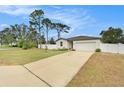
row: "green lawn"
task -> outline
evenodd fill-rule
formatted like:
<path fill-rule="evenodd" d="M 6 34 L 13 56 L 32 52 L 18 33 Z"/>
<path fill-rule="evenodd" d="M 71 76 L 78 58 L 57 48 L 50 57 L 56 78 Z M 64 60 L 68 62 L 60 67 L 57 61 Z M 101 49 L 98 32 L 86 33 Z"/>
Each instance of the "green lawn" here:
<path fill-rule="evenodd" d="M 19 48 L 12 48 L 8 50 L 0 50 L 0 65 L 11 65 L 24 64 L 32 62 L 45 58 L 56 55 L 62 53 L 67 52 L 65 51 L 52 50 L 48 50 L 46 53 L 46 51 L 42 49 L 38 49 L 34 48 L 34 49 L 23 50 Z"/>
<path fill-rule="evenodd" d="M 1 46 L 0 44 L 0 49 L 3 48 L 10 48 L 9 45 L 3 45 Z"/>

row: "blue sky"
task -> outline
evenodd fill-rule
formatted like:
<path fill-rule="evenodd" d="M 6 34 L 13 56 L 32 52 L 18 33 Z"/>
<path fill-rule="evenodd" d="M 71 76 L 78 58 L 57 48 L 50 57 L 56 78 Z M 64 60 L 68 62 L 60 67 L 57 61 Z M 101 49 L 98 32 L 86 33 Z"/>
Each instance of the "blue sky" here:
<path fill-rule="evenodd" d="M 75 6 L 70 5 L 66 6 L 56 6 L 52 5 L 48 6 L 43 6 L 43 5 L 41 6 L 0 6 L 0 30 L 1 30 L 9 25 L 13 25 L 17 23 L 19 24 L 23 23 L 28 24 L 29 18 L 30 17 L 28 17 L 31 12 L 36 9 L 42 9 L 45 13 L 45 17 L 51 18 L 50 19 L 54 22 L 61 22 L 70 26 L 71 28 L 71 29 L 68 34 L 64 34 L 63 32 L 62 36 L 66 38 L 67 37 L 82 35 L 97 36 L 99 36 L 99 32 L 100 34 L 101 30 L 104 30 L 111 26 L 114 27 L 119 27 L 123 29 L 124 29 L 124 6 L 88 6 L 84 5 L 80 6 L 79 5 Z M 56 31 L 50 31 L 49 36 L 51 37 L 55 37 L 57 36 Z"/>

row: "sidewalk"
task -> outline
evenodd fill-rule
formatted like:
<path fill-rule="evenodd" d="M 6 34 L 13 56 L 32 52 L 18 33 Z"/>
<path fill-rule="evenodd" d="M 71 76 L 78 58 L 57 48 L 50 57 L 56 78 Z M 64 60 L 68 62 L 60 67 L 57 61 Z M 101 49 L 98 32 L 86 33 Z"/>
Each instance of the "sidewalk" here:
<path fill-rule="evenodd" d="M 28 73 L 30 72 L 23 67 L 21 66 L 0 66 L 0 86 L 3 87 L 38 87 L 42 86 L 47 87 L 47 85 L 36 77 L 30 73 Z"/>

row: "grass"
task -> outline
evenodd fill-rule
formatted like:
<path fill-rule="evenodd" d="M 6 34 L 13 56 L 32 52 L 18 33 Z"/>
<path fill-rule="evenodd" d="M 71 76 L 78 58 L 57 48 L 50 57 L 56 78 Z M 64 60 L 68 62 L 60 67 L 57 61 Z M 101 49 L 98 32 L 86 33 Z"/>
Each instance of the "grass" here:
<path fill-rule="evenodd" d="M 49 50 L 46 52 L 47 51 L 42 49 L 38 49 L 34 48 L 34 49 L 23 50 L 19 48 L 12 48 L 8 50 L 0 50 L 0 66 L 3 65 L 11 65 L 24 64 L 32 62 L 45 58 L 59 54 L 66 52 L 66 51 L 51 50 Z"/>
<path fill-rule="evenodd" d="M 10 48 L 9 45 L 3 45 L 1 46 L 0 44 L 0 48 Z"/>
<path fill-rule="evenodd" d="M 105 87 L 103 86 L 124 86 L 124 55 L 120 54 L 104 53 L 95 53 L 88 61 L 80 70 L 77 74 L 70 82 L 67 86 L 70 87 L 86 87 L 84 86 L 88 87 L 92 86 L 94 87 L 98 86 L 97 87 L 101 86 Z"/>

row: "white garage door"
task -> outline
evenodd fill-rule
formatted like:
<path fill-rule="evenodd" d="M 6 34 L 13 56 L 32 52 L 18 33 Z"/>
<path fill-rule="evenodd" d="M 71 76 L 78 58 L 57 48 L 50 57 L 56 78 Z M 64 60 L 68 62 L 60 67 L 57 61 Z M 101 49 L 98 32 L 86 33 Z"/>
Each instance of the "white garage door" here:
<path fill-rule="evenodd" d="M 75 44 L 74 42 L 73 48 L 78 51 L 95 51 L 96 47 L 96 42 L 76 42 Z"/>

